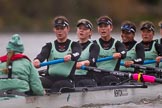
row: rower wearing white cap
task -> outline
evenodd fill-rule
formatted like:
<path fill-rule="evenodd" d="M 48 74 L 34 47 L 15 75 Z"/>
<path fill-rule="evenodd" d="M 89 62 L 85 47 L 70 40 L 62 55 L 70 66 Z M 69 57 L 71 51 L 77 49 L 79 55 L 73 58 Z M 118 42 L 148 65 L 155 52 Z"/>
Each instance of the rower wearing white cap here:
<path fill-rule="evenodd" d="M 120 66 L 120 71 L 130 72 L 134 72 L 135 71 L 134 68 L 129 67 L 132 65 L 130 64 L 143 64 L 145 58 L 144 49 L 143 45 L 141 43 L 137 43 L 137 41 L 133 38 L 135 38 L 136 28 L 135 24 L 133 22 L 129 21 L 124 21 L 121 26 L 121 36 L 122 42 L 125 46 L 127 50 L 127 55 L 125 59 L 122 59 L 122 62 L 124 62 L 124 66 Z"/>

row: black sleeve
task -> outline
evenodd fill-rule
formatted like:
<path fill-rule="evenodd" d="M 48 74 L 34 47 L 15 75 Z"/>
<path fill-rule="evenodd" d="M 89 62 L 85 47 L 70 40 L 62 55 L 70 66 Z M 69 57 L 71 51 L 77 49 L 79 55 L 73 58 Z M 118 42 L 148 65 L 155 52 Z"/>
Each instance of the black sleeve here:
<path fill-rule="evenodd" d="M 96 66 L 96 61 L 97 61 L 100 49 L 98 45 L 95 43 L 93 43 L 90 47 L 90 51 L 89 49 L 90 55 L 89 56 L 90 66 Z"/>
<path fill-rule="evenodd" d="M 47 59 L 48 59 L 52 46 L 52 44 L 50 43 L 46 43 L 46 45 L 42 47 L 41 51 L 37 56 L 35 59 L 39 59 L 40 62 L 42 62 Z"/>
<path fill-rule="evenodd" d="M 162 56 L 162 44 L 155 43 L 155 48 L 159 56 Z"/>
<path fill-rule="evenodd" d="M 115 45 L 116 51 L 119 53 L 121 53 L 121 57 L 123 60 L 126 56 L 126 49 L 124 45 L 125 44 L 123 44 L 119 41 L 117 41 Z"/>
<path fill-rule="evenodd" d="M 74 61 L 77 61 L 79 58 L 81 54 L 81 47 L 78 42 L 73 42 L 71 46 L 72 50 L 72 55 L 71 53 L 72 58 L 70 58 Z"/>
<path fill-rule="evenodd" d="M 143 44 L 139 43 L 136 45 L 136 50 L 135 48 L 136 54 L 136 59 L 132 60 L 135 62 L 133 63 L 139 64 L 143 64 L 144 63 L 145 55 L 144 48 Z"/>

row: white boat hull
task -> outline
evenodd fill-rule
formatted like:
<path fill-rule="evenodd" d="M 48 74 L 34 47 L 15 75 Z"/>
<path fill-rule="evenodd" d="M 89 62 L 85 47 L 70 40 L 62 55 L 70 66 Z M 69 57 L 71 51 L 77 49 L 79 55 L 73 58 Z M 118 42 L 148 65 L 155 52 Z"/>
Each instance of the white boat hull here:
<path fill-rule="evenodd" d="M 27 97 L 23 97 L 15 99 L 12 99 L 0 101 L 0 104 L 1 108 L 58 108 L 68 106 L 76 107 L 80 107 L 84 105 L 95 104 L 120 104 L 132 102 L 139 102 L 143 99 L 147 99 L 152 100 L 156 99 L 157 97 L 161 97 L 162 95 L 161 85 L 159 84 L 157 85 L 149 85 L 148 88 L 127 88 L 113 89 L 96 91 L 78 92 L 69 93 L 65 93 L 59 94 L 59 93 L 47 95 L 48 96 L 39 96 Z"/>

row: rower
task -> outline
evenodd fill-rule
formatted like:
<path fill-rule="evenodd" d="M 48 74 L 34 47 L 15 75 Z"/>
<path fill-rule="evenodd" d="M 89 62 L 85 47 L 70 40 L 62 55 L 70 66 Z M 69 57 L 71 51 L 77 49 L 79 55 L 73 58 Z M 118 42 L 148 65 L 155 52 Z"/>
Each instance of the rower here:
<path fill-rule="evenodd" d="M 77 86 L 96 86 L 97 84 L 94 79 L 93 76 L 94 78 L 94 72 L 89 71 L 85 70 L 82 70 L 80 69 L 82 65 L 89 66 L 97 67 L 96 66 L 96 62 L 98 57 L 99 51 L 99 46 L 95 43 L 93 43 L 93 42 L 89 40 L 91 38 L 92 34 L 93 26 L 91 22 L 89 20 L 85 19 L 79 19 L 77 25 L 77 29 L 78 43 L 81 45 L 82 51 L 81 55 L 76 65 L 77 69 L 78 68 L 75 73 L 76 85 Z"/>
<path fill-rule="evenodd" d="M 74 86 L 74 81 L 73 83 L 74 77 L 74 75 L 76 67 L 76 63 L 81 53 L 81 49 L 80 45 L 76 42 L 72 41 L 73 40 L 68 39 L 68 34 L 70 30 L 69 22 L 67 18 L 64 16 L 56 16 L 53 20 L 53 32 L 54 32 L 56 36 L 56 40 L 46 43 L 46 45 L 42 47 L 42 49 L 41 51 L 34 60 L 33 63 L 36 68 L 38 68 L 40 67 L 40 63 L 46 60 L 48 61 L 55 60 L 62 58 L 64 58 L 64 60 L 65 62 L 52 65 L 49 65 L 47 68 L 47 72 L 45 76 L 43 77 L 41 77 L 42 85 L 43 83 L 44 88 L 48 88 L 53 90 L 55 93 L 55 91 L 58 92 L 61 88 L 66 87 L 73 88 Z"/>
<path fill-rule="evenodd" d="M 158 59 L 162 57 L 162 45 L 160 45 L 157 41 L 153 40 L 153 39 L 155 32 L 155 28 L 154 24 L 150 21 L 143 21 L 142 23 L 141 21 L 140 27 L 142 39 L 141 43 L 143 44 L 145 51 L 145 60 L 155 60 L 155 58 L 158 63 L 160 60 L 161 59 Z M 156 65 L 156 63 L 151 63 L 153 64 L 147 64 L 145 65 L 155 67 Z"/>
<path fill-rule="evenodd" d="M 162 19 L 158 24 L 160 30 L 160 34 L 161 38 L 157 39 L 158 43 L 162 45 Z M 161 62 L 159 61 L 162 60 L 162 57 L 158 57 L 160 58 L 157 58 L 158 62 Z M 161 69 L 162 67 L 162 63 L 159 63 L 159 66 Z"/>
<path fill-rule="evenodd" d="M 161 44 L 162 44 L 162 20 L 158 23 L 159 29 L 159 30 L 161 38 L 158 39 L 158 43 Z"/>
<path fill-rule="evenodd" d="M 135 72 L 139 71 L 135 69 L 131 67 L 129 67 L 133 64 L 143 64 L 145 57 L 144 48 L 142 44 L 141 43 L 137 43 L 137 41 L 133 38 L 135 38 L 136 28 L 135 24 L 133 22 L 129 21 L 124 21 L 121 26 L 121 36 L 122 42 L 125 46 L 127 50 L 127 54 L 126 58 L 121 60 L 124 64 L 124 66 L 120 66 L 120 71 L 129 72 Z"/>
<path fill-rule="evenodd" d="M 113 56 L 114 59 L 101 62 L 99 62 L 97 63 L 97 67 L 101 69 L 104 69 L 112 71 L 115 70 L 119 70 L 120 64 L 120 60 L 126 57 L 126 50 L 123 44 L 119 41 L 115 39 L 111 36 L 111 33 L 113 29 L 113 25 L 112 20 L 109 16 L 102 16 L 97 19 L 97 29 L 100 36 L 100 38 L 94 41 L 94 42 L 98 44 L 100 48 L 99 56 L 98 59 L 110 56 Z M 115 79 L 114 82 L 118 80 L 118 78 L 114 79 L 116 78 L 113 76 L 108 76 L 101 73 L 97 75 L 99 83 L 108 83 Z"/>

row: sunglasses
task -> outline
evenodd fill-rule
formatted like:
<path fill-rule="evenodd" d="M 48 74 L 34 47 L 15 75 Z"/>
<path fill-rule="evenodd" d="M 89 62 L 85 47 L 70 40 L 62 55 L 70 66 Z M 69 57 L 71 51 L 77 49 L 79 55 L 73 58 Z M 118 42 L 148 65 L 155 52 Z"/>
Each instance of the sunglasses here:
<path fill-rule="evenodd" d="M 121 25 L 121 30 L 125 30 L 129 32 L 135 32 L 135 30 L 131 25 L 127 24 L 126 24 L 122 26 Z"/>

